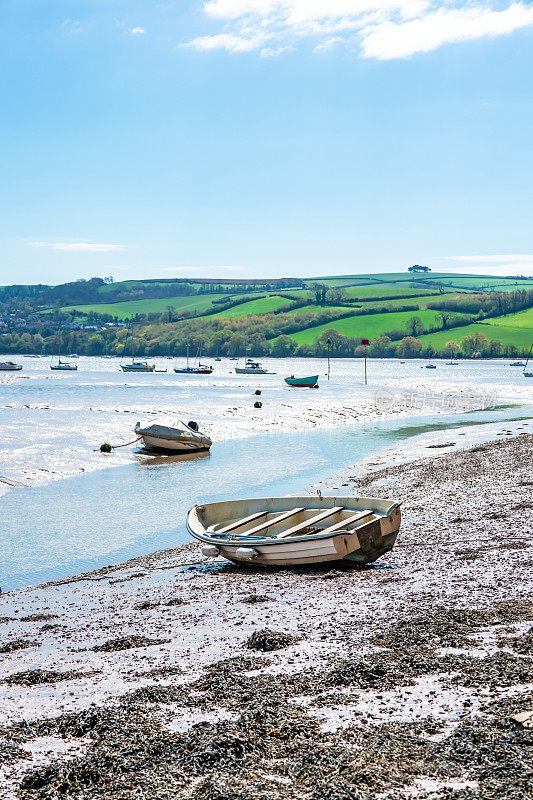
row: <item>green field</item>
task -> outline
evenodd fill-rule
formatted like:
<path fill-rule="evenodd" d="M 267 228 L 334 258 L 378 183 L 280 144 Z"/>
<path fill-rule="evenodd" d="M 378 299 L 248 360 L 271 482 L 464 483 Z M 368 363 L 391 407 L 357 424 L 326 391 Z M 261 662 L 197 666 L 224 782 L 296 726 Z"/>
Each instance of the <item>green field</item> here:
<path fill-rule="evenodd" d="M 447 341 L 453 341 L 459 345 L 464 337 L 474 333 L 483 333 L 489 340 L 495 339 L 500 341 L 504 344 L 512 344 L 526 353 L 533 341 L 533 330 L 521 327 L 507 327 L 497 324 L 474 323 L 467 326 L 459 327 L 417 337 L 426 348 L 429 344 L 437 351 L 445 347 Z"/>
<path fill-rule="evenodd" d="M 93 312 L 110 315 L 122 319 L 127 319 L 138 314 L 161 313 L 167 311 L 169 306 L 173 307 L 176 313 L 182 311 L 187 310 L 193 313 L 201 313 L 217 307 L 212 305 L 214 299 L 224 298 L 229 299 L 229 295 L 221 294 L 211 294 L 207 295 L 179 296 L 160 298 L 155 298 L 123 302 L 94 304 L 64 307 L 62 311 L 69 311 L 76 310 L 85 314 Z"/>
<path fill-rule="evenodd" d="M 437 312 L 430 310 L 423 310 L 416 312 L 412 311 L 351 317 L 308 328 L 290 335 L 300 345 L 309 345 L 326 330 L 334 330 L 351 338 L 367 338 L 371 339 L 381 335 L 386 331 L 396 329 L 404 329 L 407 322 L 411 317 L 416 316 L 420 318 L 425 326 L 433 323 Z"/>
<path fill-rule="evenodd" d="M 214 312 L 213 316 L 218 316 L 226 318 L 234 318 L 249 315 L 260 315 L 274 312 L 291 303 L 289 299 L 281 297 L 278 295 L 270 295 L 270 296 L 240 304 L 221 312 Z"/>
<path fill-rule="evenodd" d="M 488 320 L 489 324 L 496 326 L 519 328 L 528 328 L 533 339 L 533 308 L 529 308 L 529 309 L 519 312 L 495 318 Z"/>

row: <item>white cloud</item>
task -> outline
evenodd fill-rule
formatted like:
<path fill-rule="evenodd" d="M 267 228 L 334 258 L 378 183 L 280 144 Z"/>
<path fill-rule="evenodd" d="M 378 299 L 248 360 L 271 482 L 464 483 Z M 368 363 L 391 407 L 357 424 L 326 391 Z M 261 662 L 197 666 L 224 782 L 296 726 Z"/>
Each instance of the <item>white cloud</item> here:
<path fill-rule="evenodd" d="M 429 52 L 447 43 L 464 41 L 507 34 L 526 26 L 533 24 L 533 7 L 526 7 L 518 2 L 501 11 L 495 11 L 485 7 L 441 8 L 434 12 L 426 14 L 419 18 L 398 24 L 390 20 L 369 28 L 369 33 L 363 36 L 362 45 L 363 57 L 383 59 L 403 58 L 419 53 Z"/>
<path fill-rule="evenodd" d="M 473 255 L 451 256 L 446 258 L 449 260 L 467 262 L 484 262 L 499 263 L 504 262 L 511 263 L 519 263 L 523 262 L 528 263 L 533 262 L 533 254 L 512 254 L 496 255 L 492 254 L 490 255 Z"/>
<path fill-rule="evenodd" d="M 142 27 L 138 26 L 136 26 L 129 31 L 133 35 L 141 35 L 146 33 L 146 29 Z"/>
<path fill-rule="evenodd" d="M 434 50 L 445 44 L 504 35 L 533 24 L 533 7 L 520 1 L 501 7 L 501 0 L 482 0 L 478 3 L 465 0 L 204 0 L 203 9 L 207 20 L 219 28 L 189 42 L 189 46 L 201 51 L 222 49 L 234 53 L 258 52 L 262 55 L 278 55 L 301 41 L 310 40 L 315 52 L 326 51 L 339 43 L 359 48 L 362 57 L 385 60 L 406 57 Z"/>
<path fill-rule="evenodd" d="M 31 242 L 32 246 L 49 248 L 54 250 L 63 251 L 94 252 L 106 252 L 121 251 L 126 249 L 126 247 L 122 245 L 103 243 L 77 242 Z"/>

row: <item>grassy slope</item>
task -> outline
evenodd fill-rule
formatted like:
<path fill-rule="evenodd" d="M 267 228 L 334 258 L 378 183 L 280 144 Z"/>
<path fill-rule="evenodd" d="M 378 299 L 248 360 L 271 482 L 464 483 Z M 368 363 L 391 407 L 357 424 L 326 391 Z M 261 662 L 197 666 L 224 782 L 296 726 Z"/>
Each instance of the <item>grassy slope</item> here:
<path fill-rule="evenodd" d="M 505 344 L 513 344 L 522 350 L 528 349 L 533 340 L 533 329 L 520 327 L 508 327 L 498 324 L 475 323 L 467 326 L 451 329 L 417 337 L 425 346 L 429 345 L 438 350 L 443 348 L 448 341 L 453 341 L 460 345 L 462 338 L 473 333 L 482 333 L 489 339 L 496 339 Z"/>
<path fill-rule="evenodd" d="M 284 306 L 289 305 L 291 301 L 276 295 L 272 295 L 264 298 L 250 301 L 233 307 L 222 312 L 214 312 L 213 316 L 218 316 L 226 318 L 234 318 L 249 315 L 261 315 L 276 311 Z"/>
<path fill-rule="evenodd" d="M 498 317 L 488 320 L 491 325 L 515 328 L 528 328 L 533 339 L 533 308 L 526 309 L 527 310 L 504 316 Z"/>
<path fill-rule="evenodd" d="M 412 311 L 352 317 L 305 329 L 290 335 L 299 344 L 312 344 L 316 338 L 322 334 L 325 330 L 332 329 L 352 338 L 374 338 L 380 335 L 385 331 L 395 329 L 404 329 L 407 322 L 412 316 L 418 316 L 426 326 L 434 321 L 436 312 L 431 310 L 421 310 L 417 312 Z"/>
<path fill-rule="evenodd" d="M 215 307 L 212 300 L 228 296 L 221 294 L 211 294 L 207 295 L 181 296 L 145 299 L 141 300 L 73 306 L 63 308 L 64 311 L 76 310 L 87 313 L 93 311 L 118 317 L 120 319 L 126 319 L 137 314 L 161 313 L 167 310 L 168 306 L 173 306 L 176 312 L 187 310 L 194 312 L 202 312 Z"/>

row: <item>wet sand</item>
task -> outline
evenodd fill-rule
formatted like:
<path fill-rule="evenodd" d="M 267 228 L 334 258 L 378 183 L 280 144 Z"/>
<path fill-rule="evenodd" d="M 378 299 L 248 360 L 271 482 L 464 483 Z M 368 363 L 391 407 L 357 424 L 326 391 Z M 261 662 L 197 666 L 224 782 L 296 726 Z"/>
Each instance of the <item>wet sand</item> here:
<path fill-rule="evenodd" d="M 533 587 L 531 434 L 522 434 L 448 453 L 382 469 L 362 478 L 359 470 L 346 470 L 343 483 L 356 493 L 385 495 L 403 501 L 403 525 L 394 551 L 373 567 L 267 571 L 203 559 L 195 543 L 145 556 L 113 567 L 0 597 L 0 782 L 3 798 L 117 799 L 133 797 L 262 800 L 280 798 L 355 800 L 407 798 L 474 800 L 532 796 L 533 735 L 512 716 L 533 707 Z"/>

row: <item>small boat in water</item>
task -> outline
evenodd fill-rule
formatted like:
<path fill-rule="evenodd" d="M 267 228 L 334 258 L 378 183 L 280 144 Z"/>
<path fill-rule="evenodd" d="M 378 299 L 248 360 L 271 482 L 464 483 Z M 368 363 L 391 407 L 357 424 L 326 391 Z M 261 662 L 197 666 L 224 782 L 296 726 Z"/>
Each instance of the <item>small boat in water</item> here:
<path fill-rule="evenodd" d="M 522 362 L 518 361 L 510 363 L 510 366 L 517 367 L 524 367 L 527 365 Z"/>
<path fill-rule="evenodd" d="M 120 364 L 121 369 L 125 372 L 154 372 L 155 368 L 155 364 L 150 364 L 145 361 L 133 361 L 127 364 Z"/>
<path fill-rule="evenodd" d="M 58 360 L 57 364 L 52 364 L 49 368 L 53 371 L 77 371 L 78 367 L 67 362 L 61 360 L 61 343 L 62 345 L 61 327 L 59 327 L 58 334 Z"/>
<path fill-rule="evenodd" d="M 289 377 L 284 379 L 287 384 L 292 387 L 318 388 L 318 375 L 305 377 L 301 378 L 296 378 L 292 375 Z"/>
<path fill-rule="evenodd" d="M 212 444 L 212 440 L 204 434 L 199 432 L 197 423 L 192 421 L 185 423 L 179 419 L 167 416 L 158 418 L 143 426 L 138 421 L 135 426 L 134 432 L 143 439 L 145 449 L 150 450 L 170 452 L 174 454 L 196 452 L 209 450 Z"/>
<path fill-rule="evenodd" d="M 174 368 L 174 372 L 178 374 L 207 375 L 211 375 L 215 369 L 210 365 L 201 364 L 200 358 L 201 354 L 200 348 L 198 348 L 196 359 L 197 363 L 196 365 L 190 366 L 189 361 L 189 346 L 187 346 L 187 362 L 185 368 Z"/>
<path fill-rule="evenodd" d="M 303 565 L 345 560 L 361 563 L 371 563 L 393 548 L 401 523 L 400 503 L 391 500 L 365 497 L 337 497 L 316 495 L 281 497 L 227 501 L 194 506 L 188 513 L 187 527 L 190 534 L 203 543 L 202 552 L 205 556 L 215 557 L 220 555 L 234 562 L 250 562 L 268 566 Z"/>
<path fill-rule="evenodd" d="M 50 366 L 50 369 L 54 371 L 77 371 L 78 368 L 77 365 L 73 365 L 60 359 L 59 359 L 58 363 Z"/>
<path fill-rule="evenodd" d="M 458 362 L 450 361 L 451 362 L 446 362 L 446 365 L 449 366 L 457 366 L 458 364 Z"/>
<path fill-rule="evenodd" d="M 246 359 L 244 367 L 236 367 L 234 371 L 238 374 L 275 374 L 273 373 L 269 373 L 268 369 L 263 368 L 260 363 L 248 358 Z"/>
<path fill-rule="evenodd" d="M 533 372 L 528 372 L 526 371 L 528 364 L 530 360 L 533 349 L 533 343 L 530 348 L 526 362 L 524 366 L 524 370 L 523 373 L 524 377 L 531 378 L 533 377 Z"/>
<path fill-rule="evenodd" d="M 17 363 L 10 361 L 6 361 L 8 362 L 0 362 L 0 370 L 3 371 L 18 371 L 22 370 L 22 365 L 16 364 Z"/>

